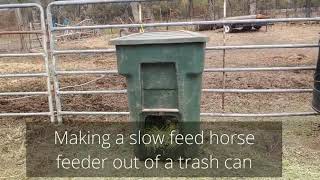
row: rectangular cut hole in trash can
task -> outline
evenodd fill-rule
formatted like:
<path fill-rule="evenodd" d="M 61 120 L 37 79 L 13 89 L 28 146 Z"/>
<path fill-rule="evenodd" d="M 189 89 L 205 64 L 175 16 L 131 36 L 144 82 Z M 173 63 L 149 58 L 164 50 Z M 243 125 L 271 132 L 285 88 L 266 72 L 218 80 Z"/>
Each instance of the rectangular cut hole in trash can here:
<path fill-rule="evenodd" d="M 171 131 L 175 131 L 175 133 L 179 133 L 180 131 L 179 125 L 180 127 L 181 125 L 179 121 L 179 115 L 177 114 L 158 115 L 152 114 L 147 114 L 149 115 L 145 115 L 144 124 L 145 133 L 158 134 L 164 134 L 168 137 L 171 132 Z"/>
<path fill-rule="evenodd" d="M 166 129 L 167 127 L 171 129 L 172 128 L 177 129 L 178 123 L 178 117 L 173 115 L 147 115 L 145 118 L 145 128 L 151 128 L 155 127 L 159 129 Z"/>
<path fill-rule="evenodd" d="M 176 145 L 176 142 L 172 142 L 170 134 L 172 133 L 176 134 L 181 133 L 181 121 L 179 121 L 179 114 L 168 114 L 164 115 L 160 114 L 145 114 L 144 123 L 143 134 L 147 134 L 153 136 L 157 139 L 157 144 L 145 144 L 145 150 L 144 155 L 150 158 L 154 158 L 158 155 L 161 155 L 159 159 L 164 160 L 169 157 L 175 159 L 179 158 L 181 154 L 177 152 L 182 152 L 184 148 L 182 145 L 183 141 L 179 140 Z"/>
<path fill-rule="evenodd" d="M 177 79 L 175 63 L 141 63 L 142 89 L 143 89 L 142 93 L 143 109 L 178 109 L 178 98 L 177 83 Z"/>

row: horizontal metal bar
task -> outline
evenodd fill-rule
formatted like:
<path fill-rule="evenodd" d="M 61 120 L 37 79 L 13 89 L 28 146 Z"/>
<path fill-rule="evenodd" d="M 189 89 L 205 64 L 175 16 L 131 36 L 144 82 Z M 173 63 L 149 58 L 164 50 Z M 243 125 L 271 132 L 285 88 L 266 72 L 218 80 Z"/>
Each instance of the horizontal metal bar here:
<path fill-rule="evenodd" d="M 20 4 L 2 4 L 0 5 L 0 9 L 16 8 L 28 8 L 33 7 L 42 8 L 39 4 L 35 3 L 24 3 Z"/>
<path fill-rule="evenodd" d="M 36 113 L 0 113 L 0 117 L 4 117 L 15 116 L 51 116 L 51 113 L 49 112 L 40 112 Z"/>
<path fill-rule="evenodd" d="M 0 93 L 0 96 L 22 96 L 37 95 L 48 95 L 48 92 L 2 92 L 4 93 Z"/>
<path fill-rule="evenodd" d="M 206 116 L 213 117 L 281 117 L 300 116 L 316 116 L 320 115 L 320 113 L 314 112 L 300 112 L 294 113 L 296 112 L 291 113 L 287 113 L 283 112 L 285 113 L 251 113 L 247 114 L 237 113 L 200 113 L 201 116 L 206 117 Z M 130 115 L 130 112 L 81 112 L 67 111 L 63 111 L 58 114 L 63 115 Z"/>
<path fill-rule="evenodd" d="M 26 77 L 45 77 L 49 76 L 45 73 L 32 73 L 28 74 L 0 74 L 0 78 L 11 78 Z"/>
<path fill-rule="evenodd" d="M 251 113 L 247 114 L 237 113 L 201 113 L 201 116 L 218 117 L 284 117 L 301 116 L 315 116 L 320 115 L 320 113 L 314 112 L 300 112 L 294 113 L 294 112 L 292 113 Z"/>
<path fill-rule="evenodd" d="M 82 54 L 89 53 L 114 53 L 117 51 L 114 49 L 89 49 L 85 50 L 55 50 L 51 52 L 55 55 L 68 54 L 76 54 L 80 53 L 78 54 L 84 53 Z"/>
<path fill-rule="evenodd" d="M 210 68 L 204 69 L 204 72 L 247 72 L 266 71 L 286 71 L 305 70 L 314 70 L 317 68 L 314 66 L 306 66 L 304 67 L 267 67 L 247 68 Z M 116 70 L 105 70 L 107 71 L 101 70 L 89 70 L 85 71 L 56 71 L 56 74 L 59 75 L 70 75 L 89 74 L 118 74 L 118 71 Z"/>
<path fill-rule="evenodd" d="M 4 35 L 17 34 L 43 34 L 43 31 L 2 31 L 1 33 L 0 31 L 0 35 Z"/>
<path fill-rule="evenodd" d="M 219 93 L 308 93 L 313 92 L 313 89 L 202 89 L 202 92 Z M 102 90 L 98 91 L 59 91 L 56 93 L 63 95 L 82 94 L 123 94 L 127 93 L 127 90 Z"/>
<path fill-rule="evenodd" d="M 222 46 L 210 46 L 206 47 L 206 50 L 210 51 L 211 50 L 227 50 L 246 49 L 264 49 L 283 48 L 316 48 L 320 47 L 320 45 L 318 44 L 277 44 L 273 45 L 242 45 Z M 86 50 L 56 50 L 51 52 L 55 55 L 70 54 L 77 54 L 101 53 L 114 53 L 117 51 L 114 49 L 88 49 Z"/>
<path fill-rule="evenodd" d="M 265 71 L 287 71 L 304 70 L 315 70 L 316 68 L 316 66 L 306 66 L 304 67 L 265 67 L 247 68 L 212 68 L 204 69 L 204 72 L 248 72 Z"/>
<path fill-rule="evenodd" d="M 142 112 L 156 112 L 154 113 L 161 112 L 167 113 L 174 112 L 179 112 L 179 109 L 167 109 L 161 108 L 163 109 L 143 109 Z"/>
<path fill-rule="evenodd" d="M 206 50 L 228 50 L 245 49 L 265 49 L 282 48 L 316 48 L 320 47 L 320 45 L 318 44 L 273 44 L 275 45 L 269 44 L 271 45 L 239 45 L 221 46 L 212 46 L 206 47 Z"/>
<path fill-rule="evenodd" d="M 62 111 L 59 113 L 57 114 L 66 115 L 128 115 L 131 113 L 129 112 L 82 112 L 66 111 Z"/>
<path fill-rule="evenodd" d="M 316 21 L 320 21 L 320 17 L 315 17 L 313 18 L 287 18 L 265 19 L 256 19 L 234 20 L 225 20 L 205 21 L 201 21 L 179 22 L 172 22 L 162 23 L 132 24 L 115 24 L 103 25 L 83 26 L 79 26 L 57 27 L 53 27 L 52 26 L 51 31 L 75 30 L 88 29 L 98 29 L 119 28 L 133 28 L 150 27 L 154 27 L 175 26 L 183 26 L 204 25 L 219 25 L 238 24 L 259 23 L 274 23 L 287 22 Z"/>
<path fill-rule="evenodd" d="M 202 92 L 219 93 L 308 93 L 313 92 L 313 89 L 202 89 Z"/>
<path fill-rule="evenodd" d="M 153 1 L 151 0 L 89 0 L 91 1 L 85 0 L 78 0 L 76 1 L 56 1 L 49 4 L 49 6 L 54 6 L 71 5 L 78 5 L 89 4 L 106 3 L 117 3 L 134 2 L 140 2 Z M 152 0 L 155 1 L 169 1 L 167 0 Z"/>
<path fill-rule="evenodd" d="M 87 74 L 118 74 L 118 71 L 116 70 L 105 70 L 107 71 L 95 70 L 97 71 L 94 70 L 90 71 L 56 71 L 56 74 L 59 75 L 72 75 Z"/>
<path fill-rule="evenodd" d="M 99 91 L 59 91 L 56 93 L 63 95 L 81 94 L 123 94 L 127 93 L 127 90 L 103 90 Z"/>
<path fill-rule="evenodd" d="M 26 57 L 41 56 L 45 56 L 45 54 L 43 53 L 17 53 L 15 54 L 0 54 L 0 58 L 3 57 Z"/>

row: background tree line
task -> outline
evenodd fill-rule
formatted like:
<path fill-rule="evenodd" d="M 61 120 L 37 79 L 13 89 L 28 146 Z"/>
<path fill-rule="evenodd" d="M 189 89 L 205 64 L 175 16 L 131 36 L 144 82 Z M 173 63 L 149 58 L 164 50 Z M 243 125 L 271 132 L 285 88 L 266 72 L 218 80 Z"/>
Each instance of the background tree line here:
<path fill-rule="evenodd" d="M 223 0 L 169 0 L 167 1 L 160 1 L 146 2 L 142 3 L 142 12 L 144 19 L 142 20 L 155 21 L 169 21 L 195 19 L 208 20 L 213 20 L 223 18 Z M 288 17 L 311 17 L 319 14 L 318 8 L 320 5 L 320 0 L 227 0 L 227 16 L 235 16 L 261 13 L 273 17 L 277 17 L 282 11 Z M 67 6 L 63 8 L 55 8 L 54 11 L 59 22 L 62 23 L 66 18 L 72 21 L 77 22 L 89 18 L 100 24 L 113 23 L 130 23 L 139 21 L 138 16 L 139 11 L 137 3 L 116 3 L 112 4 L 98 4 L 78 6 Z M 38 3 L 45 7 L 55 0 L 0 0 L 0 3 L 18 3 L 31 2 Z"/>

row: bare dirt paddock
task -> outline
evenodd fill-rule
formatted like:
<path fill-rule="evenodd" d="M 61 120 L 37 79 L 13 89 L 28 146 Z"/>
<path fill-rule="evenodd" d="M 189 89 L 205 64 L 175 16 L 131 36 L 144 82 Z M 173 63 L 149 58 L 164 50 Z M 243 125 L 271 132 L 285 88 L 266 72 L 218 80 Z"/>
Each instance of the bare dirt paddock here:
<path fill-rule="evenodd" d="M 254 118 L 203 118 L 203 120 L 272 120 L 283 121 L 283 179 L 320 179 L 320 116 L 316 117 Z M 226 94 L 225 105 L 225 112 L 242 113 L 299 112 L 312 111 L 311 105 L 312 93 L 287 94 Z M 25 129 L 24 121 L 47 120 L 49 118 L 35 118 L 31 117 L 25 118 L 0 118 L 0 155 L 0 179 L 10 178 L 15 179 L 26 179 L 25 174 L 25 147 L 24 143 Z M 282 66 L 314 66 L 318 53 L 317 48 L 307 49 L 230 50 L 226 52 L 226 67 L 259 67 Z M 240 32 L 226 35 L 227 45 L 254 44 L 301 43 L 317 43 L 319 39 L 320 25 L 316 24 L 278 25 L 271 27 L 266 31 L 262 29 L 256 32 Z M 254 89 L 269 88 L 313 88 L 313 71 L 282 71 L 280 72 L 244 72 L 226 73 L 226 88 Z M 63 110 L 70 111 L 128 111 L 126 95 L 76 95 L 63 97 Z M 126 84 L 124 78 L 116 75 L 96 76 L 68 76 L 60 77 L 60 88 L 64 90 L 91 90 L 126 89 Z M 64 70 L 84 70 L 93 69 L 97 70 L 116 69 L 116 57 L 112 54 L 98 54 L 96 55 L 65 55 L 59 57 L 59 69 Z M 44 111 L 48 110 L 46 97 L 33 97 L 17 100 L 12 97 L 5 97 L 0 99 L 0 112 L 23 112 Z M 25 78 L 23 79 L 0 79 L 0 91 L 45 91 L 45 79 Z M 0 72 L 38 72 L 44 69 L 41 60 L 36 58 L 30 61 L 20 61 L 24 58 L 10 59 L 0 62 Z M 107 42 L 112 36 L 107 33 L 103 36 L 86 39 L 62 42 L 58 42 L 58 48 L 63 49 L 74 49 L 103 48 L 110 47 Z M 203 93 L 201 109 L 202 112 L 223 112 L 221 106 L 222 98 L 221 94 L 209 93 Z M 205 73 L 203 77 L 203 88 L 222 88 L 222 73 Z M 222 51 L 207 51 L 206 56 L 206 68 L 222 67 Z M 223 41 L 222 33 L 218 31 L 208 31 L 202 32 L 211 38 L 207 46 L 222 45 Z M 64 119 L 81 120 L 109 120 L 110 117 L 100 116 L 71 116 Z M 114 119 L 121 121 L 128 117 L 111 117 Z M 85 83 L 85 86 L 77 86 Z"/>

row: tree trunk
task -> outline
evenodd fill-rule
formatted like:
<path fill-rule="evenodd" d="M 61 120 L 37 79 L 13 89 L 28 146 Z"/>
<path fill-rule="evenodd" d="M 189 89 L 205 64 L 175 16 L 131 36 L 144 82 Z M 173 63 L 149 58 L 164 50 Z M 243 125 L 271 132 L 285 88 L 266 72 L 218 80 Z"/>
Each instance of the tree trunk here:
<path fill-rule="evenodd" d="M 24 20 L 25 20 L 22 15 L 21 10 L 20 8 L 19 8 L 15 10 L 16 18 L 17 19 L 18 31 L 22 31 L 26 30 L 24 28 L 25 23 Z M 28 45 L 26 41 L 25 35 L 23 34 L 18 35 L 20 36 L 20 51 L 24 52 L 29 50 Z"/>
<path fill-rule="evenodd" d="M 281 9 L 280 4 L 280 0 L 275 0 L 275 9 Z"/>
<path fill-rule="evenodd" d="M 136 23 L 140 23 L 140 19 L 139 16 L 140 18 L 139 13 L 139 3 L 133 2 L 134 3 L 130 3 L 131 8 L 133 17 L 134 18 L 134 22 Z"/>
<path fill-rule="evenodd" d="M 297 0 L 293 0 L 294 16 L 294 17 L 298 17 L 297 12 Z"/>
<path fill-rule="evenodd" d="M 209 20 L 215 20 L 215 13 L 214 9 L 215 5 L 215 0 L 208 0 L 208 8 Z"/>
<path fill-rule="evenodd" d="M 307 18 L 311 17 L 311 0 L 306 0 L 306 16 Z"/>
<path fill-rule="evenodd" d="M 152 11 L 152 6 L 151 5 L 147 5 L 145 6 L 146 10 L 147 18 L 149 18 L 151 22 L 154 22 L 154 18 L 155 20 L 154 15 Z"/>
<path fill-rule="evenodd" d="M 192 19 L 193 15 L 193 0 L 189 0 L 188 13 L 189 11 L 189 19 Z"/>
<path fill-rule="evenodd" d="M 231 0 L 227 0 L 227 5 L 226 14 L 227 18 L 228 16 L 231 17 L 233 16 L 233 6 L 231 2 L 229 1 Z M 229 8 L 228 7 L 229 4 Z M 229 9 L 229 13 L 228 12 Z"/>
<path fill-rule="evenodd" d="M 249 10 L 250 9 L 249 11 L 251 12 L 249 12 L 251 16 L 252 15 L 255 15 L 256 13 L 257 4 L 256 0 L 251 0 L 249 1 L 250 5 L 249 8 L 250 6 Z"/>
<path fill-rule="evenodd" d="M 52 2 L 54 2 L 54 0 L 31 0 L 33 1 L 29 1 L 31 2 L 40 4 L 43 8 L 45 13 L 44 15 L 46 19 L 47 13 L 46 12 L 46 8 L 48 5 L 49 4 Z"/>

